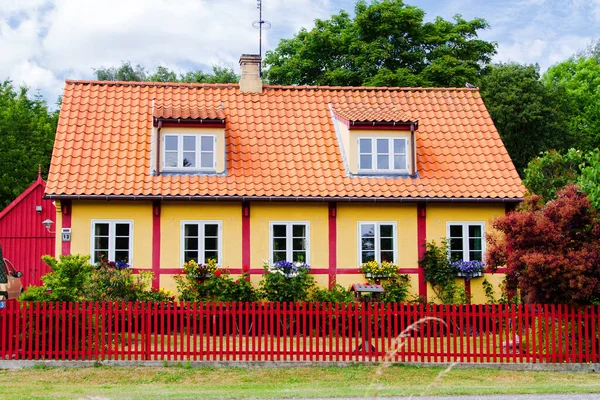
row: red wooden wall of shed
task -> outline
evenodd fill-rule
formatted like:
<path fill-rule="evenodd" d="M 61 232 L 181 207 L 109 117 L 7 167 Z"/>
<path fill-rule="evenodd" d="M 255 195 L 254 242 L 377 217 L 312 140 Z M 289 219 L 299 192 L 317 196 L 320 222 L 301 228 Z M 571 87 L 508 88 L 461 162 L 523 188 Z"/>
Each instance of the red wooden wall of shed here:
<path fill-rule="evenodd" d="M 56 220 L 55 207 L 50 200 L 43 200 L 45 183 L 40 177 L 38 180 L 34 183 L 0 213 L 0 244 L 3 250 L 4 257 L 12 262 L 17 270 L 23 273 L 22 281 L 25 288 L 30 284 L 41 285 L 41 277 L 50 271 L 47 265 L 41 260 L 41 256 L 46 254 L 55 255 L 55 235 L 48 232 L 42 222 L 47 219 Z M 41 213 L 36 212 L 36 206 L 42 205 Z M 56 224 L 50 230 L 55 231 Z"/>

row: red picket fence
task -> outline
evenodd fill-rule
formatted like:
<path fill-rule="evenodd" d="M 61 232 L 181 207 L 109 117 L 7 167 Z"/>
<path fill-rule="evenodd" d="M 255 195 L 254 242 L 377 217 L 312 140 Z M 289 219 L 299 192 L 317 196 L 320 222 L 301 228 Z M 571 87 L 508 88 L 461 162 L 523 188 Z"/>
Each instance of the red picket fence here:
<path fill-rule="evenodd" d="M 440 362 L 575 363 L 600 362 L 600 325 L 598 319 L 599 306 L 578 308 L 549 305 L 459 305 L 352 303 L 348 304 L 314 303 L 186 303 L 169 304 L 149 303 L 20 303 L 13 300 L 0 310 L 0 359 L 41 360 L 212 360 L 235 361 L 380 361 L 385 358 L 395 362 Z"/>

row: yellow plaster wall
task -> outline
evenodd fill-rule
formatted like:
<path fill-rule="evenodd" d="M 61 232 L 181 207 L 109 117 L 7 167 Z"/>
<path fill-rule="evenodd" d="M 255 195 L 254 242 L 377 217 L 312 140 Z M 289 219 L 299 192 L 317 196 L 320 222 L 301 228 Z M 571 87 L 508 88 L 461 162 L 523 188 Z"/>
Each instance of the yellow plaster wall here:
<path fill-rule="evenodd" d="M 399 268 L 416 268 L 418 259 L 417 248 L 417 204 L 407 204 L 366 203 L 338 203 L 337 214 L 337 268 L 358 268 L 360 264 L 359 255 L 358 222 L 396 222 L 398 238 L 396 244 Z"/>
<path fill-rule="evenodd" d="M 426 234 L 428 241 L 434 241 L 439 244 L 441 239 L 447 236 L 446 226 L 447 222 L 485 222 L 486 232 L 491 232 L 493 220 L 505 214 L 505 206 L 501 203 L 459 204 L 427 203 Z M 472 303 L 486 303 L 488 299 L 485 297 L 485 293 L 482 284 L 484 278 L 475 278 L 471 282 Z M 496 291 L 496 295 L 499 296 L 499 284 L 505 276 L 502 274 L 487 274 L 483 275 L 494 285 Z M 434 293 L 428 284 L 428 296 L 429 300 L 434 300 Z M 463 279 L 457 279 L 457 284 L 462 285 Z"/>
<path fill-rule="evenodd" d="M 417 231 L 417 204 L 357 203 L 338 203 L 337 214 L 337 268 L 358 268 L 360 264 L 359 255 L 358 222 L 395 222 L 397 230 L 397 240 L 396 244 L 398 263 L 399 268 L 417 268 L 418 264 Z M 364 282 L 365 279 L 362 274 L 337 274 L 337 282 L 346 288 L 353 283 Z M 418 292 L 418 280 L 416 274 L 411 274 L 411 292 L 415 294 Z"/>
<path fill-rule="evenodd" d="M 490 274 L 492 273 L 486 273 L 480 278 L 476 278 L 471 281 L 472 304 L 482 304 L 487 303 L 489 299 L 485 296 L 485 292 L 482 283 L 485 278 L 493 285 L 495 297 L 497 301 L 501 295 L 501 291 L 500 286 L 505 276 L 504 274 L 500 273 Z"/>
<path fill-rule="evenodd" d="M 200 135 L 215 135 L 216 140 L 215 147 L 215 163 L 216 167 L 215 171 L 218 173 L 224 172 L 226 163 L 225 138 L 225 128 L 213 128 L 191 127 L 166 127 L 161 129 L 160 133 L 160 137 L 158 141 L 159 144 L 156 155 L 158 160 L 158 154 L 161 154 L 161 161 L 162 159 L 162 138 L 164 134 L 184 134 L 189 135 L 193 134 Z M 162 160 L 160 165 L 162 166 Z"/>
<path fill-rule="evenodd" d="M 242 268 L 241 258 L 242 234 L 242 218 L 241 203 L 233 202 L 220 203 L 214 202 L 163 202 L 161 213 L 161 268 L 181 268 L 181 220 L 210 220 L 221 221 L 222 233 L 221 266 L 229 268 Z"/>
<path fill-rule="evenodd" d="M 481 203 L 462 204 L 452 203 L 447 204 L 441 203 L 427 203 L 426 230 L 427 241 L 435 240 L 439 244 L 441 238 L 447 237 L 446 228 L 446 223 L 451 221 L 454 222 L 485 222 L 486 231 L 490 231 L 492 223 L 495 218 L 505 214 L 505 208 L 503 203 L 493 203 L 489 204 Z"/>
<path fill-rule="evenodd" d="M 259 268 L 263 267 L 263 260 L 270 259 L 269 248 L 270 243 L 269 232 L 270 222 L 278 221 L 283 222 L 304 221 L 309 222 L 309 263 L 312 269 L 329 269 L 328 220 L 328 205 L 324 203 L 264 203 L 252 203 L 250 208 L 251 252 L 251 268 Z"/>
<path fill-rule="evenodd" d="M 151 202 L 138 201 L 134 202 L 114 201 L 72 201 L 72 219 L 71 254 L 84 254 L 89 255 L 91 250 L 91 220 L 133 220 L 133 239 L 132 266 L 136 268 L 151 268 L 152 264 L 152 206 Z M 61 241 L 57 240 L 57 244 Z"/>

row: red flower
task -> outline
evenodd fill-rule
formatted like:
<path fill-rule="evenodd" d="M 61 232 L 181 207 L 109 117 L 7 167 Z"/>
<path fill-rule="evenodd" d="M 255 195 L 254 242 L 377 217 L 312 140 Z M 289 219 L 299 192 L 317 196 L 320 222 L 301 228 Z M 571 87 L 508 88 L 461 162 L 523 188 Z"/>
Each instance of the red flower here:
<path fill-rule="evenodd" d="M 250 270 L 250 266 L 248 265 L 244 265 L 242 269 L 243 269 L 244 273 L 245 272 Z"/>
<path fill-rule="evenodd" d="M 215 273 L 215 277 L 219 277 L 221 275 L 221 271 L 220 270 L 216 270 Z"/>

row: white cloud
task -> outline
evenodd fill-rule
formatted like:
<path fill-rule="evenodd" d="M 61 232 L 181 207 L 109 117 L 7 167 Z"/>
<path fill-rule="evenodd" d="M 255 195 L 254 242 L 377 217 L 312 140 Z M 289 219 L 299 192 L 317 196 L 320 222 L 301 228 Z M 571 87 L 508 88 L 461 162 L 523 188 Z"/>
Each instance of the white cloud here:
<path fill-rule="evenodd" d="M 178 71 L 194 68 L 208 68 L 214 64 L 225 64 L 236 68 L 241 53 L 258 53 L 258 31 L 252 28 L 252 21 L 259 19 L 255 0 L 176 0 L 55 0 L 51 3 L 43 0 L 10 1 L 0 14 L 0 52 L 10 55 L 0 61 L 0 77 L 9 75 L 15 80 L 24 79 L 31 85 L 39 85 L 42 75 L 54 83 L 65 78 L 84 79 L 93 77 L 93 68 L 119 65 L 124 61 L 140 64 L 150 70 L 161 64 Z M 302 27 L 311 28 L 315 18 L 325 18 L 331 14 L 329 1 L 301 0 L 274 1 L 266 1 L 263 18 L 271 21 L 273 29 L 263 34 L 263 50 L 273 48 L 283 36 L 290 37 Z M 59 95 L 63 84 L 45 92 L 51 101 Z M 11 26 L 15 20 L 19 22 L 15 28 Z"/>
<path fill-rule="evenodd" d="M 252 22 L 258 19 L 255 0 L 0 0 L 0 79 L 10 76 L 18 84 L 24 82 L 33 88 L 40 88 L 49 102 L 53 103 L 61 91 L 64 78 L 88 79 L 93 77 L 92 67 L 115 66 L 127 60 L 151 70 L 160 64 L 179 71 L 224 63 L 236 68 L 241 53 L 255 53 L 258 49 L 258 32 L 252 28 Z M 457 0 L 453 2 L 441 2 L 429 0 L 412 0 L 407 2 L 425 10 L 428 20 L 440 15 L 448 19 L 458 12 L 468 19 L 483 17 L 489 21 L 493 28 L 479 35 L 486 40 L 496 40 L 499 44 L 498 61 L 539 62 L 543 69 L 585 47 L 597 32 L 594 22 L 600 21 L 600 0 L 504 0 L 500 2 L 481 2 L 477 0 Z M 352 14 L 356 0 L 264 0 L 264 19 L 271 22 L 272 29 L 264 32 L 263 51 L 274 48 L 282 37 L 291 38 L 302 26 L 310 30 L 316 18 L 328 18 L 342 8 Z"/>

